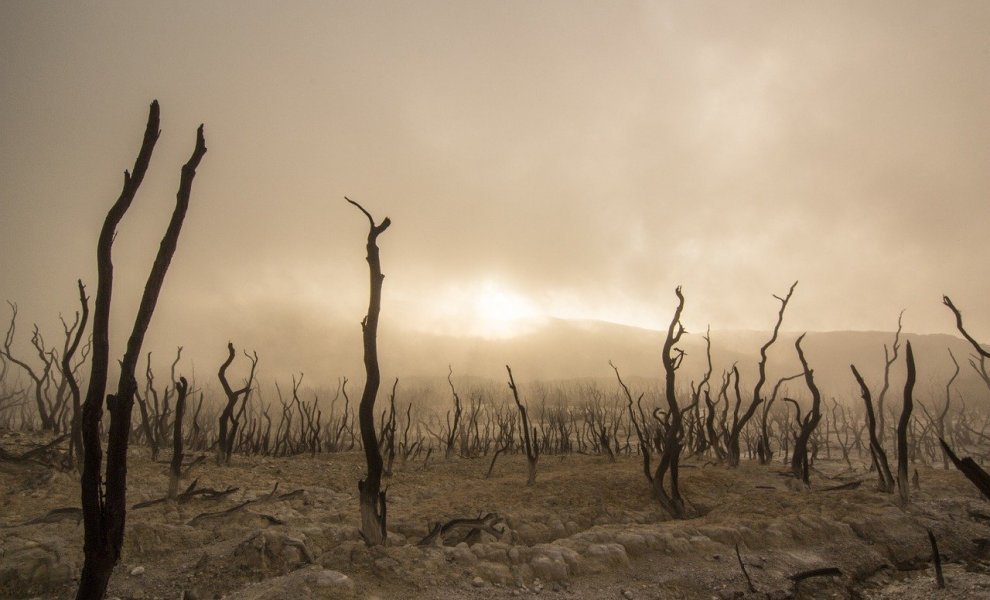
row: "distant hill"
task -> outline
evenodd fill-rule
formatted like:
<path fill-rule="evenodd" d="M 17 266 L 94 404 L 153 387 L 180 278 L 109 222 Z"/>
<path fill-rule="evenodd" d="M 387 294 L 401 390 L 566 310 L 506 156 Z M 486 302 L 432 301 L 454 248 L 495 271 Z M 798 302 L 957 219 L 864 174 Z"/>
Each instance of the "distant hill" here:
<path fill-rule="evenodd" d="M 535 325 L 526 334 L 511 338 L 493 339 L 431 334 L 406 330 L 399 324 L 386 321 L 379 333 L 379 343 L 383 381 L 399 376 L 407 385 L 444 385 L 449 364 L 457 378 L 476 377 L 504 385 L 506 364 L 510 364 L 519 381 L 588 379 L 615 380 L 608 362 L 613 361 L 627 380 L 660 383 L 662 375 L 659 353 L 665 332 L 605 322 L 550 319 Z M 363 379 L 359 323 L 329 319 L 316 323 L 293 314 L 268 313 L 262 318 L 242 318 L 217 325 L 222 331 L 238 331 L 233 340 L 238 349 L 259 350 L 261 378 L 285 380 L 293 373 L 305 372 L 307 385 L 331 384 L 344 375 L 358 386 Z M 825 397 L 858 398 L 859 392 L 848 367 L 854 362 L 876 393 L 882 378 L 884 347 L 892 344 L 893 332 L 834 331 L 808 333 L 803 348 Z M 965 398 L 978 402 L 990 402 L 990 394 L 968 364 L 972 349 L 957 336 L 905 334 L 901 341 L 912 341 L 918 368 L 917 396 L 944 398 L 944 386 L 953 369 L 947 349 L 951 349 L 963 369 L 955 386 Z M 713 331 L 711 335 L 715 382 L 720 381 L 721 373 L 735 362 L 740 368 L 744 393 L 753 389 L 760 346 L 768 339 L 769 331 Z M 205 385 L 215 384 L 216 370 L 226 355 L 224 344 L 211 335 L 206 345 L 187 342 L 186 353 Z M 779 377 L 801 371 L 793 344 L 799 333 L 785 331 L 770 352 L 768 371 L 771 386 Z M 705 351 L 700 332 L 688 332 L 679 345 L 687 354 L 679 376 L 682 385 L 701 378 L 705 365 Z M 904 365 L 903 353 L 892 371 L 891 392 L 899 398 L 903 387 Z M 166 369 L 175 347 L 156 349 L 157 369 Z M 805 393 L 803 384 L 794 381 L 793 394 Z M 240 376 L 241 361 L 234 364 L 235 378 Z"/>
<path fill-rule="evenodd" d="M 529 334 L 505 339 L 489 339 L 411 334 L 391 339 L 384 351 L 390 363 L 389 372 L 445 376 L 449 363 L 458 375 L 471 375 L 500 380 L 505 378 L 504 365 L 510 364 L 517 377 L 527 380 L 614 379 L 614 375 L 607 362 L 613 361 L 624 377 L 659 380 L 662 376 L 659 353 L 665 332 L 596 321 L 551 320 Z M 884 345 L 891 346 L 894 337 L 892 332 L 808 332 L 802 344 L 819 386 L 826 397 L 858 397 L 859 392 L 848 365 L 855 364 L 876 394 L 882 380 Z M 987 401 L 989 394 L 968 363 L 972 350 L 962 338 L 943 334 L 903 334 L 901 353 L 891 372 L 891 394 L 900 399 L 905 377 L 904 342 L 911 341 L 918 370 L 917 397 L 944 399 L 944 386 L 954 369 L 948 350 L 953 351 L 962 369 L 954 387 L 965 397 Z M 755 385 L 760 347 L 768 340 L 769 332 L 745 331 L 711 332 L 714 378 L 717 384 L 723 370 L 737 363 L 741 373 L 744 393 Z M 801 372 L 794 345 L 799 333 L 783 331 L 769 353 L 768 372 L 771 386 L 777 378 Z M 687 333 L 679 346 L 688 354 L 679 373 L 682 384 L 701 378 L 705 368 L 705 344 L 700 334 Z M 794 393 L 804 393 L 802 382 L 793 382 Z"/>

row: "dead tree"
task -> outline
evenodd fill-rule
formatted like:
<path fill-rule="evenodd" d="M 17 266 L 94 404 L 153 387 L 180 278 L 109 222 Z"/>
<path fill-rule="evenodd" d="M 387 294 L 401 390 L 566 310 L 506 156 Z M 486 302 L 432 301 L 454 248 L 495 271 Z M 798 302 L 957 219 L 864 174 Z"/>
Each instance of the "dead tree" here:
<path fill-rule="evenodd" d="M 41 372 L 37 372 L 27 363 L 11 354 L 11 347 L 16 330 L 17 304 L 7 301 L 12 311 L 10 324 L 0 354 L 8 361 L 18 366 L 25 371 L 34 384 L 35 395 L 35 401 L 41 423 L 42 429 L 48 431 L 56 431 L 56 422 L 46 404 L 45 392 L 48 378 L 51 370 L 55 363 L 55 357 L 54 350 L 46 351 L 37 326 L 35 325 L 31 341 L 42 363 Z"/>
<path fill-rule="evenodd" d="M 155 259 L 140 302 L 135 322 L 120 368 L 120 375 L 116 393 L 105 397 L 110 414 L 105 489 L 101 480 L 102 454 L 100 431 L 109 360 L 109 321 L 111 304 L 113 269 L 111 253 L 117 225 L 131 204 L 147 170 L 159 133 L 159 106 L 156 100 L 151 105 L 142 145 L 131 173 L 125 172 L 122 192 L 107 214 L 98 240 L 97 253 L 98 280 L 93 319 L 93 347 L 90 379 L 83 408 L 82 433 L 84 445 L 84 464 L 81 479 L 81 498 L 84 526 L 84 561 L 76 600 L 98 600 L 104 597 L 114 567 L 119 560 L 124 534 L 126 510 L 126 488 L 128 436 L 131 428 L 131 412 L 137 387 L 135 370 L 146 332 L 150 323 L 167 270 L 175 250 L 188 205 L 196 169 L 206 151 L 202 124 L 198 129 L 195 149 L 189 161 L 183 166 L 175 208 Z"/>
<path fill-rule="evenodd" d="M 516 385 L 509 365 L 506 366 L 509 378 L 509 386 L 520 415 L 520 428 L 528 465 L 528 476 L 526 485 L 530 486 L 535 483 L 537 471 L 537 465 L 539 457 L 539 449 L 534 439 L 536 436 L 536 430 L 534 426 L 532 429 L 532 438 L 530 434 L 531 426 L 526 407 L 521 403 Z"/>
<path fill-rule="evenodd" d="M 445 458 L 449 459 L 453 453 L 456 440 L 462 412 L 462 406 L 461 401 L 452 381 L 452 366 L 448 365 L 449 371 L 447 379 L 454 401 L 453 419 L 451 422 L 451 414 L 449 410 L 447 413 L 447 434 L 445 444 Z"/>
<path fill-rule="evenodd" d="M 809 366 L 801 346 L 805 334 L 801 334 L 796 341 L 795 346 L 803 371 L 805 382 L 812 396 L 812 407 L 803 421 L 799 420 L 800 430 L 796 437 L 794 449 L 791 459 L 791 470 L 794 477 L 803 481 L 806 486 L 810 485 L 808 453 L 808 441 L 821 419 L 821 394 L 814 380 L 813 371 Z"/>
<path fill-rule="evenodd" d="M 738 414 L 739 404 L 737 403 L 727 440 L 727 462 L 730 467 L 737 467 L 740 462 L 740 435 L 748 421 L 752 418 L 759 405 L 763 402 L 762 393 L 762 388 L 766 381 L 766 374 L 767 352 L 777 339 L 787 305 L 798 282 L 794 281 L 785 297 L 774 296 L 781 304 L 771 338 L 761 347 L 760 353 L 761 357 L 758 366 L 758 379 L 749 406 L 741 418 Z M 735 380 L 738 386 L 738 373 Z"/>
<path fill-rule="evenodd" d="M 990 388 L 990 374 L 987 369 L 987 359 L 990 358 L 990 353 L 968 333 L 963 324 L 962 314 L 956 307 L 948 296 L 943 296 L 943 304 L 949 308 L 954 314 L 957 328 L 964 338 L 973 346 L 975 353 L 974 357 L 969 360 L 971 366 L 981 378 L 989 390 Z"/>
<path fill-rule="evenodd" d="M 897 429 L 897 443 L 898 465 L 897 485 L 899 494 L 899 499 L 902 504 L 908 504 L 910 497 L 910 483 L 908 477 L 908 449 L 907 432 L 913 407 L 913 390 L 916 378 L 915 364 L 911 344 L 907 341 L 906 348 L 907 376 L 905 386 L 903 407 Z"/>
<path fill-rule="evenodd" d="M 73 405 L 73 410 L 70 428 L 71 439 L 70 446 L 70 457 L 74 455 L 76 459 L 75 463 L 81 473 L 82 465 L 83 449 L 81 431 L 81 392 L 71 364 L 71 360 L 78 348 L 87 324 L 89 315 L 88 298 L 85 294 L 85 288 L 81 280 L 77 280 L 80 302 L 82 313 L 72 341 L 65 349 L 62 356 L 62 368 L 63 376 L 70 389 Z"/>
<path fill-rule="evenodd" d="M 380 373 L 377 348 L 377 333 L 384 275 L 381 270 L 380 254 L 376 239 L 392 224 L 388 216 L 377 226 L 372 215 L 359 204 L 345 197 L 346 201 L 358 208 L 369 220 L 369 231 L 366 244 L 370 276 L 369 309 L 361 324 L 363 335 L 364 363 L 366 372 L 366 381 L 359 407 L 359 424 L 368 470 L 366 479 L 358 481 L 361 515 L 361 533 L 367 546 L 384 545 L 386 537 L 386 493 L 381 488 L 381 480 L 384 466 L 374 423 L 375 402 L 380 384 Z"/>
<path fill-rule="evenodd" d="M 665 375 L 664 395 L 668 408 L 664 421 L 664 437 L 657 468 L 653 476 L 652 485 L 654 496 L 669 513 L 676 518 L 682 518 L 686 515 L 684 502 L 679 489 L 679 463 L 683 440 L 683 416 L 677 401 L 675 380 L 676 372 L 682 363 L 685 353 L 675 346 L 686 332 L 680 320 L 684 305 L 684 297 L 679 286 L 674 290 L 678 302 L 661 351 L 661 360 Z M 669 473 L 669 492 L 665 487 L 665 480 Z"/>
<path fill-rule="evenodd" d="M 175 409 L 175 418 L 173 430 L 173 451 L 170 463 L 170 473 L 168 491 L 168 498 L 174 498 L 177 493 L 183 458 L 183 438 L 182 427 L 186 400 L 189 389 L 188 382 L 183 376 L 174 384 L 177 394 Z"/>
<path fill-rule="evenodd" d="M 765 465 L 771 463 L 773 456 L 773 452 L 770 444 L 769 421 L 769 414 L 772 407 L 777 398 L 783 384 L 804 375 L 804 373 L 798 373 L 794 375 L 782 377 L 778 380 L 774 387 L 770 398 L 765 401 L 761 413 L 759 440 L 757 446 L 757 454 L 760 464 Z"/>
<path fill-rule="evenodd" d="M 870 440 L 869 444 L 873 464 L 877 471 L 878 477 L 878 490 L 887 493 L 893 493 L 895 483 L 886 454 L 877 432 L 877 423 L 872 402 L 870 390 L 854 365 L 849 365 L 860 388 L 865 405 L 867 425 Z"/>
<path fill-rule="evenodd" d="M 883 383 L 877 399 L 878 440 L 882 446 L 886 438 L 886 412 L 884 404 L 886 394 L 889 388 L 891 367 L 896 361 L 899 356 L 900 344 L 900 338 L 902 330 L 902 320 L 904 311 L 902 310 L 899 315 L 897 328 L 892 346 L 889 351 L 887 345 L 884 345 L 884 353 L 885 363 L 884 368 Z"/>
<path fill-rule="evenodd" d="M 217 447 L 217 464 L 228 464 L 233 450 L 239 423 L 239 415 L 246 405 L 253 386 L 258 357 L 256 351 L 251 355 L 244 353 L 251 363 L 249 375 L 244 386 L 235 391 L 231 387 L 226 376 L 226 371 L 235 358 L 235 350 L 232 343 L 228 341 L 228 357 L 222 364 L 218 372 L 218 377 L 227 400 L 226 404 L 219 418 L 219 435 Z M 241 411 L 236 416 L 234 411 L 239 399 L 241 400 Z"/>

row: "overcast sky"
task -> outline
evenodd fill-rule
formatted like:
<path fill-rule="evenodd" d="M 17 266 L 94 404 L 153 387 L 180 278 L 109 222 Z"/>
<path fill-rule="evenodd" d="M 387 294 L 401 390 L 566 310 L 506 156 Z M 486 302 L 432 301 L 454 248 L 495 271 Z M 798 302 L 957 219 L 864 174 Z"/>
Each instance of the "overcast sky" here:
<path fill-rule="evenodd" d="M 785 330 L 892 329 L 902 307 L 909 332 L 951 332 L 954 325 L 940 295 L 951 294 L 978 338 L 990 339 L 990 3 L 986 2 L 490 2 L 1 2 L 0 13 L 0 297 L 19 303 L 22 333 L 36 320 L 52 338 L 61 331 L 56 314 L 75 311 L 75 279 L 81 276 L 95 295 L 95 243 L 102 221 L 136 155 L 151 99 L 162 103 L 162 134 L 146 182 L 120 227 L 113 254 L 117 267 L 114 341 L 122 347 L 143 282 L 174 202 L 180 168 L 192 151 L 196 127 L 204 122 L 208 150 L 194 182 L 192 204 L 150 334 L 158 346 L 213 347 L 219 363 L 227 339 L 303 363 L 319 344 L 356 342 L 367 298 L 366 220 L 342 198 L 351 197 L 394 225 L 380 239 L 386 276 L 382 326 L 396 336 L 405 327 L 447 333 L 511 334 L 517 318 L 590 318 L 657 328 L 670 320 L 675 284 L 685 289 L 689 330 L 768 328 L 778 306 L 772 298 L 800 279 Z M 347 337 L 334 341 L 336 323 L 347 323 Z"/>

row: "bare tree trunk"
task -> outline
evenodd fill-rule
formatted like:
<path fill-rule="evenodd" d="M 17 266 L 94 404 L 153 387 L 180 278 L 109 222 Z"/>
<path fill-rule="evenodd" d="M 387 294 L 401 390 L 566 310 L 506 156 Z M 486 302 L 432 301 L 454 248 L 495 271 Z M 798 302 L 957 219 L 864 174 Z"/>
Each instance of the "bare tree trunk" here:
<path fill-rule="evenodd" d="M 71 445 L 76 458 L 76 463 L 81 474 L 84 452 L 81 431 L 82 410 L 81 405 L 81 392 L 72 370 L 71 359 L 77 351 L 87 323 L 89 314 L 88 299 L 85 294 L 85 288 L 81 280 L 77 280 L 82 314 L 74 339 L 62 356 L 62 367 L 63 375 L 70 389 L 73 405 L 73 410 L 70 429 L 71 435 Z"/>
<path fill-rule="evenodd" d="M 377 238 L 392 224 L 388 216 L 377 226 L 372 216 L 358 203 L 345 198 L 350 203 L 356 207 L 369 219 L 369 230 L 367 241 L 367 261 L 369 265 L 370 281 L 369 309 L 362 323 L 364 358 L 366 377 L 365 386 L 359 406 L 359 424 L 368 470 L 366 479 L 358 481 L 361 515 L 361 533 L 367 546 L 384 545 L 386 537 L 386 494 L 381 489 L 381 480 L 384 466 L 374 423 L 375 402 L 380 384 L 380 374 L 377 350 L 377 334 L 383 279 Z"/>
<path fill-rule="evenodd" d="M 881 445 L 884 444 L 886 436 L 886 412 L 884 402 L 889 387 L 890 379 L 890 370 L 892 366 L 896 361 L 899 355 L 902 327 L 903 309 L 898 318 L 898 324 L 893 343 L 889 352 L 886 345 L 884 346 L 885 362 L 884 368 L 883 383 L 877 399 L 878 440 Z"/>
<path fill-rule="evenodd" d="M 516 385 L 509 365 L 506 366 L 509 378 L 509 386 L 513 394 L 514 399 L 521 418 L 521 425 L 520 427 L 528 464 L 528 476 L 526 485 L 530 486 L 535 483 L 537 474 L 537 465 L 539 457 L 539 449 L 535 442 L 536 431 L 535 427 L 532 428 L 533 436 L 530 435 L 530 422 L 526 408 L 521 402 L 519 397 L 518 390 Z"/>
<path fill-rule="evenodd" d="M 894 478 L 891 473 L 888 460 L 877 432 L 877 424 L 870 392 L 865 382 L 854 365 L 849 365 L 860 387 L 866 410 L 867 427 L 869 432 L 871 457 L 879 475 L 878 487 L 882 492 L 892 493 L 895 486 Z"/>
<path fill-rule="evenodd" d="M 188 390 L 188 383 L 184 377 L 180 377 L 179 381 L 174 384 L 177 391 L 177 396 L 175 410 L 175 418 L 173 432 L 173 452 L 170 464 L 170 474 L 168 490 L 168 498 L 174 498 L 177 492 L 183 457 L 183 438 L 182 429 L 185 406 Z"/>
<path fill-rule="evenodd" d="M 907 376 L 905 386 L 903 408 L 897 430 L 898 471 L 897 482 L 899 494 L 899 499 L 902 504 L 907 504 L 910 499 L 910 483 L 908 477 L 908 452 L 907 431 L 913 407 L 913 392 L 916 376 L 915 364 L 911 344 L 907 341 L 906 346 Z"/>
<path fill-rule="evenodd" d="M 131 425 L 130 419 L 136 388 L 135 369 L 144 339 L 169 265 L 175 250 L 187 208 L 196 169 L 206 150 L 202 124 L 198 129 L 195 149 L 190 159 L 183 167 L 175 208 L 148 278 L 123 360 L 116 394 L 107 396 L 107 406 L 111 416 L 107 450 L 106 487 L 104 496 L 101 483 L 102 450 L 100 440 L 100 430 L 109 359 L 108 323 L 111 303 L 113 270 L 111 253 L 116 227 L 132 202 L 147 169 L 159 132 L 159 107 L 156 100 L 151 106 L 143 143 L 134 167 L 134 175 L 125 172 L 124 185 L 120 196 L 108 213 L 99 238 L 97 250 L 98 280 L 93 329 L 94 342 L 90 381 L 83 409 L 84 468 L 81 478 L 81 497 L 84 525 L 84 561 L 76 600 L 103 599 L 113 569 L 119 559 L 123 542 L 126 511 L 127 447 Z"/>
<path fill-rule="evenodd" d="M 245 350 L 244 354 L 251 363 L 249 375 L 244 386 L 237 390 L 233 390 L 226 376 L 226 371 L 232 363 L 235 357 L 235 350 L 232 343 L 228 341 L 228 356 L 219 369 L 218 374 L 227 402 L 219 418 L 219 434 L 216 452 L 217 464 L 229 464 L 235 441 L 236 432 L 239 424 L 239 415 L 234 415 L 234 410 L 239 399 L 242 399 L 242 409 L 246 404 L 253 385 L 258 359 L 257 351 L 250 355 Z"/>
<path fill-rule="evenodd" d="M 685 331 L 680 319 L 684 306 L 684 297 L 679 286 L 674 291 L 679 300 L 662 348 L 661 359 L 665 374 L 665 385 L 664 392 L 668 408 L 665 423 L 664 443 L 661 451 L 657 469 L 652 480 L 654 495 L 671 515 L 676 518 L 683 518 L 685 514 L 685 506 L 679 490 L 679 461 L 683 439 L 683 417 L 676 398 L 675 376 L 685 353 L 675 347 Z M 669 492 L 663 486 L 668 473 L 670 477 Z"/>
<path fill-rule="evenodd" d="M 810 485 L 808 454 L 808 442 L 810 437 L 819 423 L 821 418 L 820 406 L 821 402 L 821 394 L 815 383 L 812 369 L 810 369 L 801 347 L 804 333 L 796 341 L 795 346 L 804 371 L 805 381 L 812 395 L 812 407 L 802 423 L 799 418 L 800 430 L 796 438 L 794 449 L 791 459 L 791 468 L 793 476 L 803 481 L 806 486 Z"/>

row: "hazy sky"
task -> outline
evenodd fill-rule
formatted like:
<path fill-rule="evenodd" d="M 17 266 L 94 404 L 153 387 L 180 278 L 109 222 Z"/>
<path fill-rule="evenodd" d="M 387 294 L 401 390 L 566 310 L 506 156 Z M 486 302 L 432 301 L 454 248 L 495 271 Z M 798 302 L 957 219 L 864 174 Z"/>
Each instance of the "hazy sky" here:
<path fill-rule="evenodd" d="M 192 205 L 150 334 L 158 347 L 198 346 L 219 364 L 227 339 L 307 365 L 321 344 L 355 344 L 366 305 L 365 218 L 342 200 L 347 195 L 395 224 L 380 238 L 386 279 L 382 326 L 391 336 L 407 327 L 449 333 L 511 334 L 516 317 L 592 318 L 653 327 L 669 322 L 675 284 L 685 289 L 689 330 L 767 328 L 777 308 L 772 295 L 801 279 L 785 328 L 793 330 L 891 329 L 902 307 L 909 332 L 949 332 L 954 326 L 940 294 L 952 295 L 978 337 L 990 339 L 990 108 L 990 3 L 984 2 L 425 2 L 1 2 L 0 12 L 0 296 L 20 304 L 22 333 L 36 320 L 52 338 L 61 330 L 55 315 L 75 310 L 74 280 L 81 276 L 95 295 L 95 239 L 138 149 L 151 99 L 161 101 L 163 132 L 144 186 L 118 231 L 114 340 L 122 346 L 143 281 L 173 205 L 180 167 L 192 151 L 196 125 L 205 123 L 208 149 L 193 187 Z"/>

